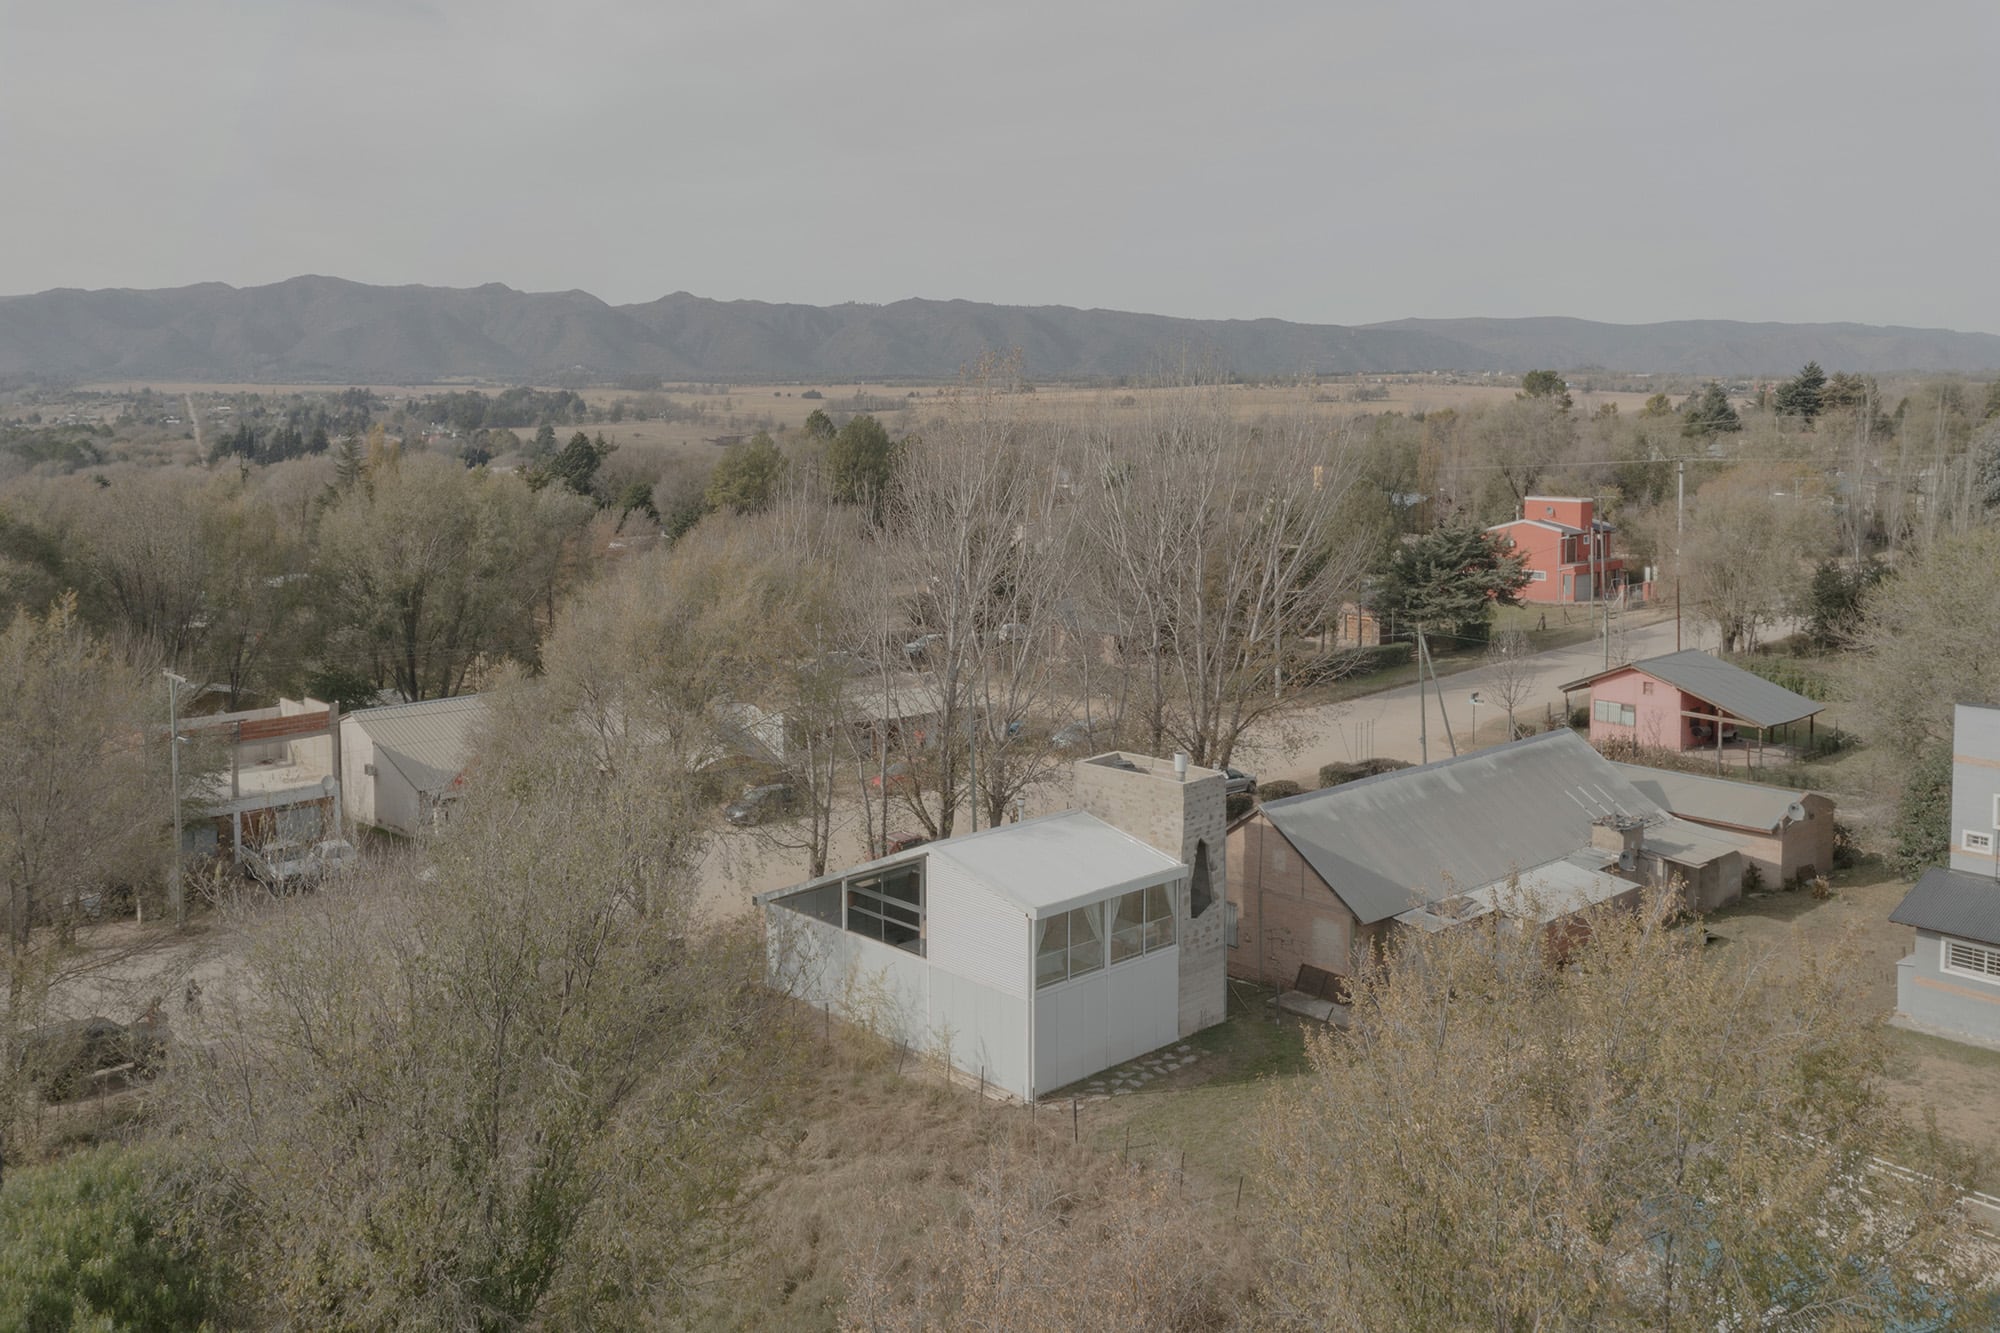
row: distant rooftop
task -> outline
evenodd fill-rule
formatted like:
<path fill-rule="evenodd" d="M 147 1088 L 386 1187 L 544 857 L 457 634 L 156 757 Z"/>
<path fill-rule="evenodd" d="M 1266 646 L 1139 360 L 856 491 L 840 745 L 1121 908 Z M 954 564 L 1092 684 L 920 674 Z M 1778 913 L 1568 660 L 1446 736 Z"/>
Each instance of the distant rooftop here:
<path fill-rule="evenodd" d="M 419 792 L 436 793 L 451 787 L 470 762 L 475 731 L 486 715 L 486 700 L 475 694 L 363 709 L 346 715 L 372 739 L 380 757 L 389 761 Z"/>
<path fill-rule="evenodd" d="M 1601 671 L 1559 687 L 1566 692 L 1589 687 L 1597 681 L 1632 670 L 1652 676 L 1705 701 L 1725 713 L 1758 727 L 1769 728 L 1801 720 L 1821 712 L 1826 706 L 1700 650 L 1689 649 Z"/>

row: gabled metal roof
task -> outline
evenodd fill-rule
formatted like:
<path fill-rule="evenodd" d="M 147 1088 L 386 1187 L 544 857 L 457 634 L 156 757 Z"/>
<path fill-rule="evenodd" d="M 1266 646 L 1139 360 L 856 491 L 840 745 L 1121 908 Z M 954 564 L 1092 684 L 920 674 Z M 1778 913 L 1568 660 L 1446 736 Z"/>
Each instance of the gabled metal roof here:
<path fill-rule="evenodd" d="M 1564 858 L 1589 845 L 1593 821 L 1607 815 L 1634 816 L 1663 831 L 1676 822 L 1573 731 L 1563 729 L 1424 766 L 1393 772 L 1263 805 L 1263 812 L 1364 925 L 1381 921 L 1453 892 L 1461 893 Z"/>
<path fill-rule="evenodd" d="M 1070 810 L 930 843 L 921 852 L 953 864 L 1034 917 L 1045 917 L 1106 895 L 1169 880 L 1186 873 L 1184 863 L 1086 812 Z"/>
<path fill-rule="evenodd" d="M 471 757 L 474 736 L 486 713 L 485 700 L 476 694 L 359 710 L 345 716 L 373 740 L 378 757 L 392 764 L 420 792 L 436 794 L 447 789 L 460 777 Z"/>
<path fill-rule="evenodd" d="M 1642 793 L 1677 816 L 1702 822 L 1770 832 L 1777 832 L 1791 815 L 1792 807 L 1803 801 L 1810 792 L 1620 763 L 1613 765 Z"/>
<path fill-rule="evenodd" d="M 2000 945 L 2000 879 L 1936 866 L 1925 869 L 1914 886 L 1890 915 L 1890 920 L 1922 929 L 1977 942 Z"/>
<path fill-rule="evenodd" d="M 1565 692 L 1589 687 L 1599 680 L 1628 671 L 1638 671 L 1654 677 L 1703 700 L 1723 712 L 1759 727 L 1773 727 L 1814 716 L 1826 706 L 1699 650 L 1690 649 L 1612 668 L 1560 686 Z"/>

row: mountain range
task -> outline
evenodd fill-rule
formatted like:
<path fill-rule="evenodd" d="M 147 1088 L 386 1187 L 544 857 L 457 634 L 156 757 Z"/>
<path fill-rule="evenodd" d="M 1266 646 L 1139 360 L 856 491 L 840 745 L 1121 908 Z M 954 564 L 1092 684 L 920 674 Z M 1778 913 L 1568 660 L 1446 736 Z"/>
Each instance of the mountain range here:
<path fill-rule="evenodd" d="M 1246 375 L 1601 369 L 1701 376 L 1776 376 L 1814 359 L 1830 370 L 1990 372 L 2000 368 L 2000 335 L 1856 324 L 1743 323 L 1710 319 L 1626 326 L 1566 318 L 1412 319 L 1358 326 L 1310 325 L 1277 320 L 1199 320 L 1112 311 L 922 299 L 826 307 L 708 299 L 678 292 L 644 304 L 613 306 L 585 292 L 529 293 L 495 283 L 471 289 L 368 285 L 316 275 L 241 289 L 216 282 L 165 290 L 54 290 L 0 299 L 0 377 L 42 376 L 78 380 L 139 378 L 266 382 L 415 383 L 457 379 L 535 381 L 579 372 L 600 381 L 636 375 L 738 382 L 946 379 L 987 351 L 1019 348 L 1029 378 L 1053 380 L 1141 376 L 1184 354 Z"/>

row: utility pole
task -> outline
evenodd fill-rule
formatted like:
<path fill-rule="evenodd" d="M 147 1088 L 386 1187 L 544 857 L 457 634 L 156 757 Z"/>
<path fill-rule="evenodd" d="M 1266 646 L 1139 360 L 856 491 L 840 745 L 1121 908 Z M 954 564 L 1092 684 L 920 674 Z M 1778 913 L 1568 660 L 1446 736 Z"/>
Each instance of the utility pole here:
<path fill-rule="evenodd" d="M 1682 566 L 1681 547 L 1681 536 L 1684 524 L 1684 489 L 1685 459 L 1677 459 L 1676 464 L 1676 534 L 1674 587 L 1675 607 L 1676 651 L 1681 651 L 1681 570 Z"/>
<path fill-rule="evenodd" d="M 174 839 L 170 864 L 169 903 L 176 929 L 184 929 L 186 925 L 186 905 L 182 873 L 183 839 L 180 792 L 178 713 L 178 688 L 188 682 L 171 671 L 164 671 L 164 675 L 169 683 L 169 746 Z"/>
<path fill-rule="evenodd" d="M 1420 717 L 1420 762 L 1428 764 L 1427 713 L 1426 688 L 1424 682 L 1425 643 L 1423 629 L 1420 623 L 1416 630 Z"/>

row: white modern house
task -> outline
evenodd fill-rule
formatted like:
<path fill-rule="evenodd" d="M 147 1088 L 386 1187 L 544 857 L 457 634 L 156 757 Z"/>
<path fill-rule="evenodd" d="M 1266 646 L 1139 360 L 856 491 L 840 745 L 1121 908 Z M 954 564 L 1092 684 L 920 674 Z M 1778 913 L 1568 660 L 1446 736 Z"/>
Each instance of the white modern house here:
<path fill-rule="evenodd" d="M 1889 919 L 1915 928 L 1913 952 L 1897 963 L 1897 1024 L 1964 1041 L 2000 1049 L 2000 708 L 1959 703 L 1954 714 L 1953 766 L 1948 865 L 1927 867 Z"/>
<path fill-rule="evenodd" d="M 1223 961 L 1224 779 L 1220 772 L 1115 752 L 1076 765 L 1078 809 L 946 839 L 758 898 L 766 923 L 768 983 L 913 1048 L 941 1053 L 961 1072 L 1028 1101 L 1223 1020 L 1226 1002 Z"/>

